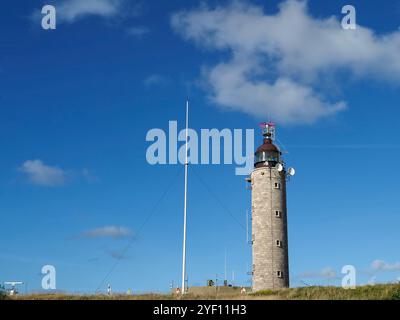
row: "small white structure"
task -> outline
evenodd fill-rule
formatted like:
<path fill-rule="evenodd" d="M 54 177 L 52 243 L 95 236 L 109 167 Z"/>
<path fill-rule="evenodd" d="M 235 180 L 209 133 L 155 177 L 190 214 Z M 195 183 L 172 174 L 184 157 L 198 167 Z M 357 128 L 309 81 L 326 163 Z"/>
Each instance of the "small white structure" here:
<path fill-rule="evenodd" d="M 20 281 L 8 281 L 3 283 L 5 284 L 3 285 L 7 286 L 11 286 L 10 287 L 9 289 L 6 288 L 6 290 L 10 296 L 13 296 L 18 294 L 19 293 L 16 287 L 16 286 L 21 285 L 24 283 Z"/>

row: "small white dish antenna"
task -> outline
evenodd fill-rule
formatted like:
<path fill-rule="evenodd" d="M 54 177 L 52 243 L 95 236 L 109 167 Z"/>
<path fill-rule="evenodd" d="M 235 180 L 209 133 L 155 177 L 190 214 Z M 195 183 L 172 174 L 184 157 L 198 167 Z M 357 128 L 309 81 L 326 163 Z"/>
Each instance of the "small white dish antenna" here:
<path fill-rule="evenodd" d="M 293 169 L 292 167 L 288 169 L 288 173 L 290 176 L 294 176 L 296 172 L 294 168 Z"/>
<path fill-rule="evenodd" d="M 282 172 L 284 168 L 282 164 L 280 163 L 279 163 L 274 167 L 276 168 L 278 172 Z"/>

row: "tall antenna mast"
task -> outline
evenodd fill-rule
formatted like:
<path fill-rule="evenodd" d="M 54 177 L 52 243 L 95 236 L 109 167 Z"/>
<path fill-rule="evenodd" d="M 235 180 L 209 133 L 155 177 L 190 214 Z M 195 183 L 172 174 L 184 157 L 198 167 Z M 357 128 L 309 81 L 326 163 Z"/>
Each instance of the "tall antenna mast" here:
<path fill-rule="evenodd" d="M 183 245 L 182 268 L 182 286 L 181 290 L 182 294 L 186 293 L 185 287 L 186 269 L 186 236 L 187 214 L 187 198 L 188 176 L 188 123 L 189 117 L 188 119 L 189 111 L 189 101 L 186 101 L 186 126 L 185 149 L 185 162 L 184 167 L 185 165 L 184 192 L 184 213 L 183 236 Z"/>

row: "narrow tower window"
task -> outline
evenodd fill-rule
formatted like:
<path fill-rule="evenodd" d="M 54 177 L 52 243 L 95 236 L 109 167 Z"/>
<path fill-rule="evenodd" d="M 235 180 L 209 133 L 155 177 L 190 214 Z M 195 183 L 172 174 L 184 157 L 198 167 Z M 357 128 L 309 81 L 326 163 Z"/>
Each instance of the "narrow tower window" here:
<path fill-rule="evenodd" d="M 276 210 L 275 213 L 275 217 L 277 218 L 281 218 L 282 216 L 282 212 L 278 210 Z"/>
<path fill-rule="evenodd" d="M 283 272 L 281 271 L 277 271 L 277 277 L 279 278 L 283 278 Z"/>
<path fill-rule="evenodd" d="M 276 182 L 275 183 L 274 185 L 275 189 L 280 189 L 281 187 L 280 183 Z"/>
<path fill-rule="evenodd" d="M 276 240 L 276 246 L 278 247 L 282 247 L 282 241 L 280 240 Z"/>

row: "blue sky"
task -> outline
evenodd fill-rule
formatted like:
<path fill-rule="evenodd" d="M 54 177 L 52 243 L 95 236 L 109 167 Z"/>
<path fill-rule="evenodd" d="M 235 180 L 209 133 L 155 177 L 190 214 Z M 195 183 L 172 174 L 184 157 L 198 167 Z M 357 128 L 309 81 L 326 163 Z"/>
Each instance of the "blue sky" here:
<path fill-rule="evenodd" d="M 92 292 L 111 283 L 115 291 L 167 291 L 171 282 L 180 283 L 183 198 L 183 169 L 181 165 L 150 166 L 146 161 L 146 133 L 153 128 L 167 129 L 169 120 L 177 120 L 180 128 L 184 128 L 184 104 L 187 97 L 191 102 L 191 127 L 197 130 L 204 128 L 255 128 L 270 115 L 278 124 L 278 135 L 288 151 L 286 162 L 296 168 L 297 173 L 288 186 L 289 243 L 291 286 L 300 286 L 304 283 L 340 285 L 341 267 L 349 264 L 357 267 L 357 283 L 394 281 L 400 276 L 398 191 L 400 150 L 398 127 L 400 92 L 400 1 L 353 1 L 357 14 L 357 31 L 340 28 L 342 1 L 285 2 L 279 6 L 279 1 L 206 1 L 207 5 L 185 1 L 132 1 L 88 0 L 86 6 L 72 0 L 59 1 L 4 1 L 0 13 L 0 215 L 0 281 L 19 280 L 27 282 L 29 290 L 40 290 L 42 265 L 51 264 L 57 268 L 57 289 L 73 292 Z M 189 172 L 188 275 L 190 285 L 204 285 L 207 279 L 223 278 L 225 249 L 229 279 L 234 271 L 236 284 L 249 284 L 248 270 L 251 264 L 251 249 L 245 242 L 245 211 L 250 208 L 250 194 L 242 176 L 235 176 L 234 165 L 197 165 Z M 58 22 L 56 30 L 43 30 L 37 13 L 45 3 L 56 5 Z M 262 138 L 257 135 L 256 146 Z"/>

